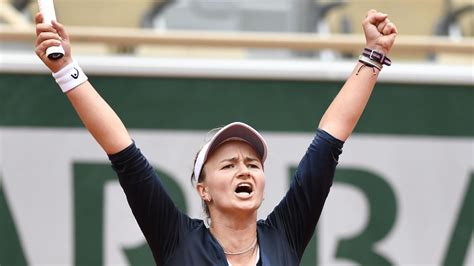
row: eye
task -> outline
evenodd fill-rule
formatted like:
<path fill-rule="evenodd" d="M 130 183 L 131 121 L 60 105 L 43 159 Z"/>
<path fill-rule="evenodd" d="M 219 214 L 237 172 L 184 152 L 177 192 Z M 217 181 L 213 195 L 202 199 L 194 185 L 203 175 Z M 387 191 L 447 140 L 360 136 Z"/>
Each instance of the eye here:
<path fill-rule="evenodd" d="M 230 169 L 234 167 L 234 165 L 232 164 L 228 164 L 224 165 L 221 169 Z"/>
<path fill-rule="evenodd" d="M 250 168 L 254 168 L 258 169 L 261 167 L 257 164 L 249 164 L 248 167 Z"/>

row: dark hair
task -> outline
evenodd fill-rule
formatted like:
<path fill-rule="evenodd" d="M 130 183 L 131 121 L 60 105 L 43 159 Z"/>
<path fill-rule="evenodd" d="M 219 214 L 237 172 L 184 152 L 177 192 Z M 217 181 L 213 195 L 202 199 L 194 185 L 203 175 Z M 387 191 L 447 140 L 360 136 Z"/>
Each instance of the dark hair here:
<path fill-rule="evenodd" d="M 191 176 L 191 183 L 194 187 L 196 183 L 198 183 L 203 182 L 205 179 L 205 173 L 204 166 L 202 169 L 200 173 L 199 172 L 199 176 L 197 179 L 194 173 L 194 167 L 196 163 L 198 155 L 201 150 L 202 149 L 200 149 L 195 156 L 192 173 Z M 206 202 L 202 199 L 201 198 L 202 207 L 208 221 L 210 219 L 210 215 L 209 208 Z"/>

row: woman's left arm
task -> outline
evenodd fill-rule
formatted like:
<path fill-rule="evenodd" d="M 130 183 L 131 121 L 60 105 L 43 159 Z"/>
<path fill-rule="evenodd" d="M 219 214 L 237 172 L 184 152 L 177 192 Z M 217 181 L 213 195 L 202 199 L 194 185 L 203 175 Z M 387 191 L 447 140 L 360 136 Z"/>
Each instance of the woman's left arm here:
<path fill-rule="evenodd" d="M 369 99 L 376 82 L 379 71 L 376 67 L 368 67 L 360 61 L 336 97 L 326 111 L 320 122 L 319 127 L 338 139 L 344 141 L 350 136 L 362 113 Z M 366 47 L 386 55 L 388 54 L 395 40 L 397 33 L 396 25 L 389 21 L 387 14 L 380 13 L 375 10 L 369 10 L 362 24 L 364 30 L 366 41 Z"/>

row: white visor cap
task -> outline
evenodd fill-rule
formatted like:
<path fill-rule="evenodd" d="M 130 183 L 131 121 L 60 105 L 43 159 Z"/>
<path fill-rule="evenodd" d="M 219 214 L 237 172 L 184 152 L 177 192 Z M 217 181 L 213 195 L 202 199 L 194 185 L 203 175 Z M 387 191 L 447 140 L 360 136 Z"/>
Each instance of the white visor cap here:
<path fill-rule="evenodd" d="M 212 138 L 209 142 L 206 143 L 200 151 L 197 157 L 196 162 L 194 166 L 194 177 L 198 180 L 204 164 L 207 160 L 209 155 L 214 150 L 221 144 L 227 141 L 232 139 L 245 141 L 253 147 L 261 160 L 262 164 L 263 164 L 267 156 L 267 146 L 266 142 L 262 136 L 255 129 L 248 125 L 244 123 L 240 122 L 233 122 L 220 129 Z"/>

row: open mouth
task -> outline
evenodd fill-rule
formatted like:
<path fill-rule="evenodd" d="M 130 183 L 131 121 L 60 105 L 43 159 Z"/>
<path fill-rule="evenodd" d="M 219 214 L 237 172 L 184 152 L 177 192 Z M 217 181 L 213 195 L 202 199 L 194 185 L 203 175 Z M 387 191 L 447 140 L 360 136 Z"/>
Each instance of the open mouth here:
<path fill-rule="evenodd" d="M 253 186 L 249 183 L 242 183 L 238 184 L 234 192 L 238 194 L 238 195 L 245 196 L 250 196 L 253 192 Z"/>

